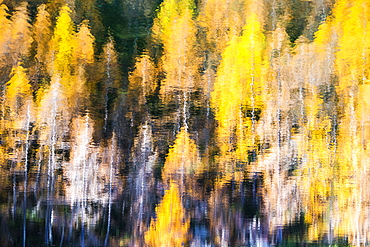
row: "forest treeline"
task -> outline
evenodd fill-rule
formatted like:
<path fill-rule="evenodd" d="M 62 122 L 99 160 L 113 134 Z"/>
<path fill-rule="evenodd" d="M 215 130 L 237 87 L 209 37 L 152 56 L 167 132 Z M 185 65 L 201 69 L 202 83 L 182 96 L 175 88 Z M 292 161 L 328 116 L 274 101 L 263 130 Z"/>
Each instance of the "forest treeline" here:
<path fill-rule="evenodd" d="M 303 216 L 309 241 L 319 241 L 331 236 L 338 239 L 345 236 L 349 243 L 367 243 L 369 214 L 368 202 L 370 130 L 370 64 L 370 2 L 366 0 L 335 0 L 314 1 L 292 0 L 197 0 L 132 1 L 104 0 L 59 0 L 41 1 L 3 1 L 0 10 L 0 62 L 1 94 L 0 111 L 1 161 L 2 187 L 12 186 L 9 171 L 23 175 L 29 190 L 37 188 L 47 191 L 48 196 L 56 193 L 73 205 L 87 201 L 110 203 L 128 190 L 131 220 L 138 220 L 124 237 L 132 245 L 162 246 L 169 242 L 171 246 L 181 246 L 191 241 L 191 221 L 199 216 L 183 204 L 203 201 L 207 204 L 208 224 L 211 240 L 217 246 L 227 242 L 232 245 L 242 244 L 242 226 L 235 223 L 243 209 L 229 206 L 243 191 L 242 185 L 246 180 L 261 184 L 250 196 L 255 200 L 250 213 L 262 214 L 271 239 L 276 239 L 282 226 L 289 226 Z M 164 188 L 162 196 L 153 200 L 149 193 L 159 187 Z M 330 224 L 322 219 L 332 217 Z M 53 232 L 51 224 L 45 231 Z M 148 187 L 139 187 L 144 181 Z"/>

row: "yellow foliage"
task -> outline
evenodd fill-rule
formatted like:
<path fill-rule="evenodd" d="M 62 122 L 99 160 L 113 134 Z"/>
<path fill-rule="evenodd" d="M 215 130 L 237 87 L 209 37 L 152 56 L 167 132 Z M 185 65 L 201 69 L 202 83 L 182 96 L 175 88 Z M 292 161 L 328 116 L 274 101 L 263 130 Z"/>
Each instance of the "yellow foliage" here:
<path fill-rule="evenodd" d="M 65 92 L 69 98 L 70 106 L 73 108 L 78 105 L 83 106 L 83 99 L 87 99 L 88 95 L 86 88 L 86 65 L 94 63 L 94 38 L 89 29 L 87 21 L 83 21 L 79 28 L 79 31 L 75 34 L 74 45 L 72 53 L 73 58 L 74 76 L 72 77 L 63 78 L 65 88 Z"/>
<path fill-rule="evenodd" d="M 152 30 L 155 38 L 160 40 L 158 41 L 165 41 L 168 36 L 169 29 L 172 29 L 173 22 L 178 18 L 183 15 L 185 11 L 190 11 L 190 15 L 193 16 L 194 2 L 191 0 L 166 0 L 161 3 L 159 9 L 158 14 L 154 21 L 154 25 Z"/>
<path fill-rule="evenodd" d="M 5 4 L 1 4 L 0 7 L 0 30 L 4 31 L 4 32 L 8 30 L 10 31 L 10 29 L 11 21 L 7 18 L 9 17 L 8 8 Z M 5 33 L 2 32 L 1 38 L 7 38 L 3 36 Z"/>
<path fill-rule="evenodd" d="M 11 54 L 15 63 L 24 56 L 28 55 L 31 44 L 33 40 L 31 36 L 31 25 L 29 22 L 29 17 L 27 7 L 27 3 L 23 2 L 20 6 L 17 7 L 15 12 L 11 19 L 12 23 L 11 46 L 10 45 L 11 50 Z"/>
<path fill-rule="evenodd" d="M 1 4 L 0 7 L 0 55 L 0 65 L 5 63 L 2 60 L 5 58 L 4 55 L 9 52 L 9 42 L 11 35 L 11 21 L 7 18 L 9 17 L 8 10 L 7 6 L 5 4 Z"/>
<path fill-rule="evenodd" d="M 348 235 L 349 242 L 353 243 L 356 233 L 367 217 L 361 213 L 361 209 L 366 208 L 369 196 L 365 194 L 368 181 L 367 177 L 369 173 L 368 165 L 370 157 L 366 149 L 367 143 L 363 143 L 364 137 L 359 124 L 355 116 L 354 96 L 347 99 L 344 108 L 345 115 L 339 119 L 339 130 L 335 130 L 332 119 L 327 116 L 322 116 L 324 101 L 320 98 L 317 89 L 313 89 L 311 94 L 306 95 L 306 104 L 307 122 L 304 130 L 301 134 L 301 140 L 298 144 L 298 149 L 303 161 L 302 166 L 297 170 L 302 198 L 302 204 L 305 214 L 305 221 L 309 224 L 308 237 L 310 241 L 318 241 L 323 238 L 328 226 L 328 218 L 333 223 L 331 227 L 335 236 Z M 361 85 L 359 95 L 366 94 L 367 85 Z M 334 140 L 332 131 L 338 131 Z M 364 133 L 370 126 L 366 125 L 363 129 Z M 366 104 L 366 99 L 365 101 L 358 104 Z M 351 216 L 357 215 L 355 219 Z"/>
<path fill-rule="evenodd" d="M 108 42 L 103 48 L 102 70 L 102 73 L 104 73 L 106 77 L 107 82 L 107 86 L 113 88 L 119 88 L 120 86 L 120 68 L 118 62 L 118 56 L 115 47 L 114 41 L 112 37 L 109 37 L 109 41 Z"/>
<path fill-rule="evenodd" d="M 70 116 L 71 112 L 69 107 L 68 102 L 65 96 L 62 92 L 61 80 L 60 76 L 56 72 L 51 78 L 50 87 L 44 88 L 40 88 L 37 93 L 37 104 L 38 108 L 37 117 L 37 124 L 40 131 L 38 138 L 43 145 L 50 145 L 50 141 L 53 134 L 52 129 L 53 127 L 63 129 L 60 127 L 68 123 L 69 125 Z"/>
<path fill-rule="evenodd" d="M 311 100 L 312 107 L 307 109 L 307 113 L 311 115 L 308 125 L 310 139 L 307 143 L 308 149 L 303 151 L 306 155 L 307 163 L 301 177 L 307 179 L 302 184 L 307 196 L 303 201 L 306 212 L 306 221 L 311 224 L 308 235 L 311 240 L 320 240 L 327 227 L 323 219 L 330 217 L 334 223 L 332 227 L 336 236 L 348 236 L 349 243 L 353 244 L 357 241 L 355 236 L 367 228 L 363 228 L 368 217 L 363 212 L 368 203 L 367 184 L 369 157 L 368 150 L 369 144 L 368 140 L 370 131 L 368 112 L 369 105 L 368 96 L 370 92 L 368 85 L 370 72 L 370 33 L 370 2 L 365 0 L 339 0 L 335 5 L 330 18 L 320 26 L 316 36 L 315 43 L 320 53 L 328 54 L 335 45 L 335 71 L 339 82 L 336 89 L 339 96 L 342 115 L 339 120 L 335 143 L 328 143 L 330 127 L 324 130 L 325 122 L 331 122 L 316 117 L 322 109 L 318 106 L 322 100 Z"/>
<path fill-rule="evenodd" d="M 67 5 L 61 8 L 56 24 L 51 42 L 51 52 L 52 60 L 49 74 L 58 73 L 63 77 L 70 75 L 71 71 L 71 66 L 73 50 L 75 46 L 74 25 L 70 16 L 71 10 Z"/>
<path fill-rule="evenodd" d="M 7 83 L 7 85 L 5 95 L 5 99 L 6 105 L 8 105 L 11 109 L 16 111 L 18 107 L 16 106 L 21 103 L 19 102 L 18 98 L 30 99 L 32 96 L 31 86 L 30 86 L 28 78 L 24 68 L 20 65 L 18 65 L 13 69 L 11 78 Z"/>
<path fill-rule="evenodd" d="M 315 44 L 319 55 L 325 55 L 335 51 L 335 71 L 339 82 L 336 89 L 339 96 L 342 115 L 338 120 L 338 127 L 335 143 L 327 143 L 330 139 L 331 123 L 329 119 L 318 118 L 318 113 L 322 111 L 320 104 L 324 103 L 319 99 L 310 99 L 310 105 L 307 109 L 308 119 L 306 134 L 310 137 L 303 152 L 307 161 L 301 175 L 305 180 L 301 183 L 307 196 L 303 201 L 303 205 L 306 211 L 306 221 L 311 224 L 308 235 L 311 240 L 318 240 L 324 237 L 323 233 L 327 230 L 324 219 L 330 217 L 333 223 L 332 228 L 336 236 L 348 236 L 349 244 L 357 243 L 358 233 L 367 229 L 363 227 L 368 217 L 363 212 L 368 203 L 367 187 L 369 170 L 368 166 L 370 158 L 368 152 L 369 144 L 368 140 L 370 131 L 368 112 L 370 105 L 368 98 L 370 91 L 368 85 L 370 73 L 370 2 L 365 0 L 339 0 L 334 6 L 331 17 L 319 27 L 319 31 L 316 34 Z"/>
<path fill-rule="evenodd" d="M 315 44 L 321 54 L 331 50 L 324 50 L 335 45 L 337 50 L 335 64 L 339 82 L 338 89 L 340 93 L 348 91 L 348 89 L 353 88 L 360 84 L 370 76 L 370 66 L 369 62 L 370 56 L 370 24 L 370 3 L 366 0 L 339 0 L 335 5 L 333 9 L 332 14 L 327 21 L 320 25 L 319 29 L 316 33 Z"/>
<path fill-rule="evenodd" d="M 242 37 L 234 37 L 226 48 L 222 56 L 222 60 L 218 70 L 216 81 L 214 86 L 214 90 L 211 95 L 211 105 L 215 109 L 216 119 L 218 123 L 217 130 L 218 141 L 223 155 L 231 149 L 235 139 L 237 140 L 239 151 L 239 157 L 243 156 L 247 158 L 245 151 L 249 148 L 253 148 L 253 143 L 246 143 L 252 137 L 252 129 L 255 119 L 256 110 L 263 108 L 264 67 L 266 62 L 264 51 L 265 47 L 265 39 L 262 28 L 255 13 L 249 15 Z M 251 115 L 248 121 L 247 112 Z M 235 130 L 237 133 L 235 137 Z"/>
<path fill-rule="evenodd" d="M 33 108 L 32 90 L 27 77 L 26 70 L 20 65 L 19 65 L 12 69 L 12 76 L 10 80 L 6 84 L 5 92 L 4 97 L 4 104 L 7 110 L 5 116 L 8 126 L 5 128 L 16 129 L 21 129 L 27 121 L 29 122 L 30 115 Z"/>
<path fill-rule="evenodd" d="M 358 1 L 356 0 L 338 0 L 335 4 L 333 10 L 332 9 L 332 14 L 329 19 L 333 24 L 334 27 L 339 28 L 338 30 L 340 31 L 341 29 L 340 27 L 342 24 L 348 17 L 349 10 L 353 2 Z"/>
<path fill-rule="evenodd" d="M 170 183 L 170 189 L 166 191 L 166 192 L 161 203 L 157 206 L 156 210 L 157 214 L 156 219 L 151 221 L 150 229 L 145 233 L 145 241 L 148 246 L 158 247 L 162 247 L 169 246 L 174 247 L 183 246 L 187 242 L 188 230 L 190 224 L 185 215 L 184 209 L 182 205 L 178 186 L 174 183 Z"/>
<path fill-rule="evenodd" d="M 325 53 L 326 45 L 331 41 L 333 33 L 332 32 L 332 26 L 330 22 L 326 21 L 327 22 L 323 22 L 319 27 L 318 30 L 315 34 L 315 43 L 317 48 L 320 53 Z"/>
<path fill-rule="evenodd" d="M 33 37 L 37 47 L 36 49 L 36 53 L 35 57 L 38 61 L 43 63 L 46 64 L 49 62 L 47 56 L 47 55 L 49 51 L 49 42 L 51 38 L 51 25 L 50 16 L 48 12 L 46 10 L 46 5 L 42 4 L 37 8 L 38 12 L 36 18 L 36 20 L 33 26 Z"/>
<path fill-rule="evenodd" d="M 94 62 L 94 38 L 90 31 L 87 21 L 82 22 L 77 33 L 74 30 L 74 24 L 71 18 L 71 9 L 67 6 L 63 6 L 60 11 L 56 24 L 51 42 L 51 52 L 52 62 L 48 72 L 52 75 L 59 74 L 61 84 L 64 95 L 67 97 L 69 105 L 72 109 L 78 105 L 82 105 L 87 96 L 85 88 L 86 80 L 86 73 L 85 66 Z M 84 97 L 82 97 L 82 92 Z"/>
<path fill-rule="evenodd" d="M 370 15 L 369 11 L 370 7 L 370 3 L 366 0 L 358 0 L 352 2 L 352 6 L 350 7 L 348 16 L 343 22 L 343 33 L 339 36 L 338 45 L 339 50 L 336 55 L 336 63 L 339 79 L 339 89 L 343 90 L 351 86 L 355 86 L 370 75 L 369 71 L 370 67 L 369 58 L 370 60 L 370 25 L 368 24 L 370 21 Z"/>
<path fill-rule="evenodd" d="M 144 54 L 144 55 L 140 56 L 135 64 L 135 69 L 129 76 L 129 89 L 136 99 L 139 105 L 142 105 L 146 103 L 146 97 L 154 92 L 157 86 L 156 80 L 157 74 L 157 69 L 155 65 L 150 56 Z"/>
<path fill-rule="evenodd" d="M 166 38 L 163 42 L 164 57 L 162 58 L 163 62 L 163 69 L 166 75 L 166 79 L 162 81 L 160 92 L 162 97 L 166 98 L 175 90 L 183 90 L 188 91 L 195 87 L 195 77 L 198 67 L 195 44 L 196 46 L 196 31 L 194 22 L 192 18 L 190 9 L 185 9 L 183 15 L 179 16 L 172 24 L 164 35 Z"/>
<path fill-rule="evenodd" d="M 187 92 L 195 87 L 195 79 L 199 66 L 199 59 L 197 58 L 197 54 L 196 44 L 197 46 L 196 34 L 197 30 L 193 19 L 194 11 L 194 2 L 191 0 L 165 0 L 159 7 L 157 18 L 155 18 L 152 30 L 154 39 L 159 43 L 163 43 L 163 54 L 162 61 L 163 71 L 167 77 L 161 82 L 160 94 L 163 100 L 170 100 L 174 94 L 174 91 L 185 91 Z"/>
<path fill-rule="evenodd" d="M 224 50 L 227 44 L 234 35 L 239 35 L 242 30 L 242 28 L 245 24 L 245 11 L 244 0 L 231 1 L 223 0 L 207 0 L 202 2 L 201 9 L 200 13 L 198 17 L 198 22 L 201 27 L 206 31 L 206 37 L 208 45 L 210 46 L 206 48 L 219 53 Z"/>
<path fill-rule="evenodd" d="M 305 157 L 305 162 L 302 168 L 298 171 L 300 180 L 299 182 L 303 197 L 302 198 L 302 204 L 305 211 L 305 221 L 310 225 L 308 235 L 311 241 L 315 240 L 316 241 L 321 238 L 325 225 L 324 221 L 322 219 L 330 204 L 329 204 L 333 194 L 333 189 L 337 187 L 336 180 L 335 180 L 338 175 L 334 166 L 335 162 L 334 157 L 334 151 L 328 140 L 328 135 L 331 130 L 330 119 L 322 119 L 319 123 L 315 121 L 317 115 L 314 115 L 309 121 L 315 123 L 310 123 L 306 132 L 301 134 L 308 137 L 308 141 L 299 143 L 299 151 L 303 153 L 299 154 Z M 344 189 L 342 192 L 345 193 Z"/>
<path fill-rule="evenodd" d="M 67 98 L 69 104 L 68 104 L 71 109 L 74 109 L 79 106 L 82 107 L 84 106 L 82 101 L 88 97 L 88 92 L 86 89 L 86 80 L 85 70 L 82 66 L 78 66 L 76 69 L 76 75 L 69 77 L 63 77 L 62 81 L 64 85 L 63 92 Z"/>
<path fill-rule="evenodd" d="M 181 128 L 181 129 L 176 138 L 174 145 L 170 149 L 165 162 L 162 174 L 163 180 L 171 179 L 175 178 L 176 174 L 188 175 L 195 172 L 200 162 L 199 154 L 195 142 L 191 139 L 189 134 L 185 128 Z"/>
<path fill-rule="evenodd" d="M 342 29 L 342 24 L 347 18 L 349 11 L 348 11 L 351 5 L 352 0 L 338 0 L 335 4 L 331 15 L 327 17 L 327 20 L 322 23 L 321 24 L 318 29 L 318 30 L 315 34 L 315 43 L 324 45 L 328 43 L 332 40 L 330 39 L 335 39 L 337 35 L 341 35 L 343 30 Z"/>
<path fill-rule="evenodd" d="M 74 60 L 75 60 L 77 66 L 82 66 L 89 63 L 93 63 L 94 61 L 94 38 L 90 31 L 90 29 L 88 25 L 88 21 L 83 21 L 79 28 L 79 30 L 76 35 L 75 45 L 76 45 L 73 51 Z"/>

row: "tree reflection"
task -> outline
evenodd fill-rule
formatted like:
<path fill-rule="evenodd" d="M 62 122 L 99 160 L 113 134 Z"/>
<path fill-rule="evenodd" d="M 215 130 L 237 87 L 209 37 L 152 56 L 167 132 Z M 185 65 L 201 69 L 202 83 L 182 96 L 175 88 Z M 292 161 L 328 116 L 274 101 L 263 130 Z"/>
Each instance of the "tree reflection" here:
<path fill-rule="evenodd" d="M 0 7 L 0 190 L 1 236 L 11 241 L 10 245 L 169 246 L 309 245 L 313 244 L 336 245 L 368 245 L 368 196 L 370 119 L 369 40 L 370 6 L 367 0 L 308 1 L 216 0 L 113 1 L 77 0 L 30 1 L 22 2 L 7 0 Z M 115 9 L 121 24 L 110 15 L 108 9 Z M 132 14 L 121 6 L 139 10 Z M 157 12 L 151 12 L 154 5 L 158 5 Z"/>

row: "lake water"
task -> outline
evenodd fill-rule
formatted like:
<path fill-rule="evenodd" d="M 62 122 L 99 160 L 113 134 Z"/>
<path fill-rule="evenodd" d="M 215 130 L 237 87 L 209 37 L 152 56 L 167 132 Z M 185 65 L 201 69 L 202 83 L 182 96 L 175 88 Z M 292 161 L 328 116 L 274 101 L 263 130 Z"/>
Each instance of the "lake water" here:
<path fill-rule="evenodd" d="M 370 237 L 370 115 L 369 42 L 370 4 L 364 0 L 314 1 L 205 1 L 166 0 L 161 4 L 157 1 L 109 1 L 82 5 L 81 1 L 66 1 L 70 8 L 52 1 L 46 5 L 31 2 L 29 7 L 8 1 L 9 11 L 1 30 L 8 34 L 0 38 L 1 85 L 0 118 L 0 242 L 2 246 L 308 246 L 368 246 Z"/>

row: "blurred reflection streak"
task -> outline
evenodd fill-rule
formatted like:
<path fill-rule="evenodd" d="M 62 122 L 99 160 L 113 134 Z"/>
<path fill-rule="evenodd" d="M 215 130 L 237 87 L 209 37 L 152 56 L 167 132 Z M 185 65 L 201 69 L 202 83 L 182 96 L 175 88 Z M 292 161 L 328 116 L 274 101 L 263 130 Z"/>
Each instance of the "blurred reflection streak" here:
<path fill-rule="evenodd" d="M 148 212 L 152 207 L 153 200 L 155 195 L 153 193 L 155 183 L 152 176 L 153 168 L 157 161 L 157 154 L 153 148 L 153 138 L 151 126 L 146 121 L 139 129 L 138 135 L 135 139 L 134 146 L 132 152 L 133 156 L 132 161 L 133 166 L 128 177 L 127 185 L 130 191 L 129 195 L 130 205 L 130 218 L 133 220 L 132 235 L 130 242 L 131 245 L 143 245 L 144 234 L 150 221 L 150 215 Z"/>
<path fill-rule="evenodd" d="M 149 229 L 145 235 L 145 241 L 148 245 L 153 246 L 165 246 L 167 245 L 176 247 L 178 246 L 182 246 L 188 242 L 189 236 L 188 232 L 190 224 L 190 220 L 186 217 L 184 208 L 183 208 L 179 192 L 179 186 L 174 182 L 170 181 L 170 188 L 166 191 L 162 201 L 156 208 L 157 215 L 155 220 L 152 219 L 151 224 Z"/>

